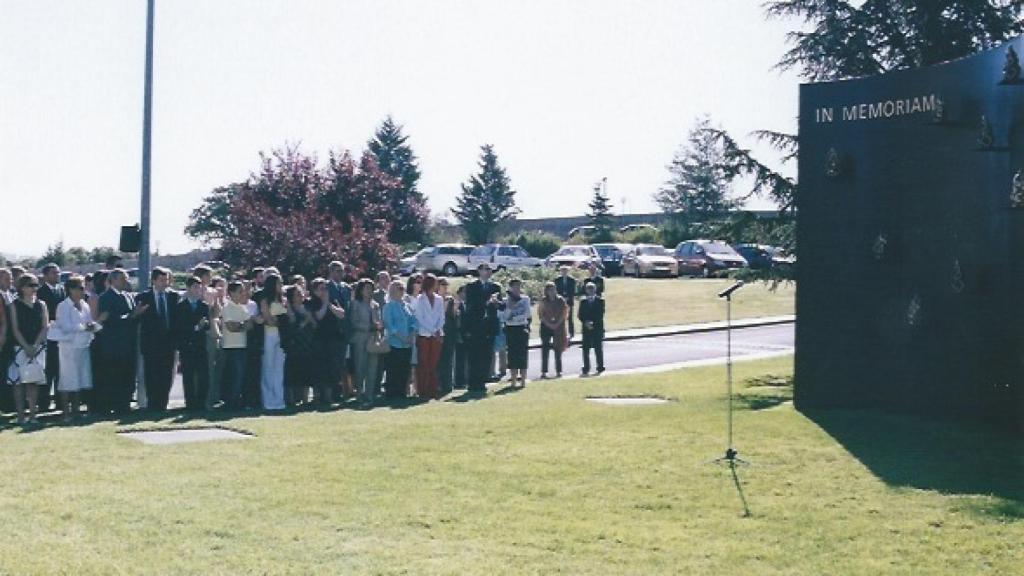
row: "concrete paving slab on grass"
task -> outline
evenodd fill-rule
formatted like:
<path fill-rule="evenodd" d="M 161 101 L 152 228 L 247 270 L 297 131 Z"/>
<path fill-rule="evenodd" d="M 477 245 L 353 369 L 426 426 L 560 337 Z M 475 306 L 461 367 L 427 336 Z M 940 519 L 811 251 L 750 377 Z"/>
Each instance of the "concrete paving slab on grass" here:
<path fill-rule="evenodd" d="M 664 404 L 670 402 L 668 399 L 655 397 L 589 397 L 585 400 L 592 402 L 606 405 L 617 406 L 632 406 L 655 405 Z"/>
<path fill-rule="evenodd" d="M 150 445 L 165 445 L 214 441 L 221 440 L 233 440 L 254 438 L 254 436 L 235 431 L 219 428 L 201 428 L 199 429 L 178 429 L 131 431 L 119 432 L 120 435 L 131 438 Z"/>

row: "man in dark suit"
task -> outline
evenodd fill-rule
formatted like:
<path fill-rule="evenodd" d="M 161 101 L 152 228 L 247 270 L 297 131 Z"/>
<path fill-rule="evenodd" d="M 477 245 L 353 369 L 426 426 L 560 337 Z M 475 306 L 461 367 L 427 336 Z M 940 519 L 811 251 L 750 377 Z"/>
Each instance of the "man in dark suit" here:
<path fill-rule="evenodd" d="M 339 261 L 331 261 L 328 266 L 328 298 L 331 305 L 341 307 L 345 313 L 338 324 L 341 335 L 334 343 L 327 353 L 341 356 L 341 379 L 335 387 L 335 397 L 344 398 L 352 392 L 350 382 L 350 375 L 354 373 L 354 360 L 350 356 L 346 362 L 346 352 L 349 347 L 350 321 L 347 315 L 350 311 L 352 296 L 351 286 L 344 281 L 346 265 Z"/>
<path fill-rule="evenodd" d="M 569 339 L 573 338 L 575 333 L 574 310 L 577 292 L 577 282 L 573 277 L 569 275 L 569 267 L 564 265 L 559 268 L 560 276 L 554 280 L 557 294 L 563 297 L 568 307 L 568 329 Z"/>
<path fill-rule="evenodd" d="M 59 382 L 60 367 L 59 360 L 59 343 L 55 340 L 51 340 L 48 336 L 46 347 L 46 363 L 45 367 L 46 385 L 39 387 L 37 404 L 39 411 L 49 411 L 51 399 L 57 399 L 57 386 Z M 64 288 L 60 281 L 60 269 L 57 264 L 49 263 L 42 268 L 42 283 L 37 292 L 37 297 L 46 304 L 51 325 L 56 319 L 56 311 L 58 306 L 66 297 Z M 57 330 L 51 330 L 49 334 L 58 335 Z"/>
<path fill-rule="evenodd" d="M 147 307 L 140 317 L 140 344 L 144 365 L 144 381 L 148 410 L 155 412 L 166 411 L 174 374 L 174 364 L 176 345 L 172 332 L 174 314 L 179 301 L 179 294 L 170 288 L 170 271 L 165 268 L 157 267 L 151 271 L 151 288 L 138 296 L 138 303 Z"/>
<path fill-rule="evenodd" d="M 467 382 L 469 390 L 475 392 L 485 392 L 492 362 L 494 341 L 498 328 L 497 312 L 499 304 L 497 298 L 501 288 L 495 283 L 490 281 L 491 269 L 488 263 L 481 263 L 478 267 L 478 279 L 466 285 L 465 308 L 462 327 L 467 350 L 468 375 Z"/>
<path fill-rule="evenodd" d="M 598 266 L 593 266 L 590 271 L 590 275 L 584 282 L 584 288 L 587 283 L 595 284 L 596 290 L 596 295 L 602 298 L 605 286 L 605 280 L 602 275 L 602 269 Z"/>
<path fill-rule="evenodd" d="M 179 302 L 174 314 L 174 329 L 182 371 L 186 410 L 197 411 L 205 409 L 209 383 L 209 376 L 207 346 L 207 335 L 210 325 L 209 316 L 210 308 L 203 300 L 205 287 L 198 277 L 190 277 L 186 282 L 185 298 Z"/>
<path fill-rule="evenodd" d="M 597 293 L 597 286 L 589 282 L 584 285 L 585 297 L 580 301 L 578 316 L 582 326 L 582 346 L 583 362 L 582 375 L 587 376 L 590 371 L 590 361 L 589 352 L 593 348 L 596 361 L 596 373 L 601 375 L 605 370 L 603 359 L 603 349 L 605 302 Z"/>
<path fill-rule="evenodd" d="M 129 286 L 126 272 L 122 269 L 114 269 L 108 276 L 109 287 L 99 298 L 99 321 L 103 327 L 97 336 L 98 379 L 94 383 L 93 402 L 96 406 L 96 412 L 104 415 L 113 410 L 116 415 L 129 412 L 136 378 L 136 362 L 138 331 L 138 319 L 149 308 L 144 305 L 137 305 L 133 296 L 127 291 Z M 89 406 L 91 413 L 94 406 Z"/>

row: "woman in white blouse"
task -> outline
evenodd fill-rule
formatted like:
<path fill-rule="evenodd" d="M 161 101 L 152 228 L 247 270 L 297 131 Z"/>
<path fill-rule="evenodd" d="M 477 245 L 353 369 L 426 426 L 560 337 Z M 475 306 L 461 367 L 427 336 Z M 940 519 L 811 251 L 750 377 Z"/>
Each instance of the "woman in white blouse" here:
<path fill-rule="evenodd" d="M 65 423 L 78 416 L 80 404 L 80 391 L 91 390 L 93 386 L 90 347 L 95 333 L 101 327 L 93 319 L 89 305 L 85 298 L 84 279 L 80 276 L 73 276 L 65 282 L 66 299 L 58 305 L 56 313 L 56 328 L 60 335 L 59 358 L 60 373 L 58 388 Z"/>
<path fill-rule="evenodd" d="M 504 308 L 501 312 L 501 318 L 504 322 L 507 348 L 507 363 L 510 373 L 510 382 L 512 387 L 517 386 L 517 377 L 519 387 L 524 387 L 526 382 L 526 373 L 528 365 L 528 344 L 530 331 L 531 309 L 530 297 L 521 292 L 521 279 L 513 278 L 509 283 L 508 295 Z"/>
<path fill-rule="evenodd" d="M 416 297 L 414 308 L 417 328 L 417 338 L 416 347 L 418 359 L 416 367 L 416 390 L 419 397 L 426 400 L 439 398 L 439 391 L 437 369 L 444 337 L 443 329 L 445 318 L 445 306 L 444 299 L 435 293 L 437 278 L 432 274 L 428 274 L 423 281 L 421 294 Z"/>

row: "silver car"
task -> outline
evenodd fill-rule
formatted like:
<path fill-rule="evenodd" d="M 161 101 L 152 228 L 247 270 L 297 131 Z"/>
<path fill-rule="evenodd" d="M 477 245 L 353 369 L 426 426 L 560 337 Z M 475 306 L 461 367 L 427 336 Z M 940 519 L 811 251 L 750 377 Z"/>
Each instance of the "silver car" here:
<path fill-rule="evenodd" d="M 533 257 L 524 249 L 517 245 L 493 244 L 487 244 L 475 248 L 469 256 L 469 265 L 474 271 L 480 263 L 486 262 L 495 270 L 519 268 L 539 267 L 543 264 L 543 260 Z"/>
<path fill-rule="evenodd" d="M 439 245 L 426 247 L 416 254 L 414 265 L 415 271 L 430 272 L 439 272 L 446 276 L 452 277 L 470 272 L 469 257 L 475 246 L 466 244 L 441 244 Z"/>
<path fill-rule="evenodd" d="M 593 246 L 589 245 L 568 245 L 562 247 L 557 251 L 546 259 L 546 263 L 550 266 L 557 267 L 564 265 L 574 268 L 584 269 L 588 270 L 592 268 L 601 266 L 601 257 Z"/>

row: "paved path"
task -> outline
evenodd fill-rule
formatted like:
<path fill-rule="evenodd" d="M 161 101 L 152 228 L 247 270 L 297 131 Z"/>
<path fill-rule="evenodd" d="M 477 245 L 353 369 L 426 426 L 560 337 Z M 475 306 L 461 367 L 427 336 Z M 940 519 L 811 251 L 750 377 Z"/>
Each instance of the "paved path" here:
<path fill-rule="evenodd" d="M 727 340 L 725 330 L 712 331 L 692 330 L 688 333 L 663 336 L 634 337 L 630 339 L 605 342 L 605 364 L 609 374 L 620 372 L 656 371 L 689 365 L 721 363 L 725 361 Z M 794 349 L 794 323 L 772 323 L 767 325 L 734 329 L 732 335 L 732 348 L 734 359 L 738 360 L 773 357 L 792 353 Z M 563 376 L 577 376 L 582 366 L 581 348 L 575 344 L 563 354 Z M 540 374 L 540 349 L 530 351 L 528 377 L 535 380 Z M 180 376 L 175 381 L 171 394 L 172 405 L 179 406 L 184 403 Z M 658 330 L 677 331 L 683 327 L 671 327 Z M 555 372 L 552 359 L 551 373 Z"/>

